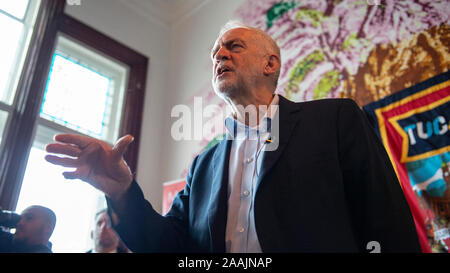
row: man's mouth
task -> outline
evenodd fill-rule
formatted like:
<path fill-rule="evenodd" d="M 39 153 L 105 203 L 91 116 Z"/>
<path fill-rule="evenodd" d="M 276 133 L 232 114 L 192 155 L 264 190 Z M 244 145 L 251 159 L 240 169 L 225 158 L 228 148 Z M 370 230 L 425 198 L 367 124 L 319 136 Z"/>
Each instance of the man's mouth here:
<path fill-rule="evenodd" d="M 228 73 L 234 71 L 228 66 L 224 65 L 219 67 L 218 67 L 216 71 L 216 77 L 220 77 L 227 74 Z"/>

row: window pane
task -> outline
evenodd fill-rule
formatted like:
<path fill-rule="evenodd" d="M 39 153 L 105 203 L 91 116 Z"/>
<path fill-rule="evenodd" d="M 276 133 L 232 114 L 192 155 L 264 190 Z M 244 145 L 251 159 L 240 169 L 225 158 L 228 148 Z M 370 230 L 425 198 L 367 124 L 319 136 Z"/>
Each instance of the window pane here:
<path fill-rule="evenodd" d="M 41 110 L 41 117 L 84 134 L 113 143 L 118 137 L 120 121 L 128 72 L 128 67 L 100 54 L 86 46 L 63 36 L 59 36 L 52 62 Z"/>
<path fill-rule="evenodd" d="M 29 0 L 3 0 L 1 1 L 0 2 L 0 9 L 6 12 L 19 19 L 23 19 L 24 16 L 26 12 Z"/>
<path fill-rule="evenodd" d="M 46 91 L 45 92 L 43 106 L 41 112 L 41 116 L 45 118 L 88 134 L 100 137 L 102 133 L 110 84 L 110 79 L 68 58 L 55 54 L 52 64 Z"/>
<path fill-rule="evenodd" d="M 1 144 L 3 133 L 7 120 L 8 116 L 8 113 L 4 111 L 0 111 L 0 144 Z"/>
<path fill-rule="evenodd" d="M 18 50 L 21 43 L 22 43 L 23 31 L 24 26 L 20 22 L 0 13 L 0 37 L 8 37 L 8 39 L 2 39 L 0 46 L 0 99 L 6 103 L 11 104 L 13 97 L 13 90 L 11 90 L 11 84 L 14 79 L 14 75 L 17 70 L 18 60 L 20 53 Z"/>
<path fill-rule="evenodd" d="M 39 125 L 34 144 L 31 150 L 16 211 L 20 212 L 29 206 L 34 205 L 41 205 L 49 208 L 53 210 L 57 217 L 57 221 L 55 229 L 50 240 L 53 245 L 53 252 L 85 252 L 93 246 L 89 236 L 94 220 L 95 213 L 101 208 L 104 202 L 104 198 L 103 194 L 88 184 L 77 180 L 65 180 L 61 173 L 69 169 L 53 165 L 45 161 L 44 157 L 46 154 L 44 150 L 45 144 L 50 142 L 56 131 L 46 128 Z"/>

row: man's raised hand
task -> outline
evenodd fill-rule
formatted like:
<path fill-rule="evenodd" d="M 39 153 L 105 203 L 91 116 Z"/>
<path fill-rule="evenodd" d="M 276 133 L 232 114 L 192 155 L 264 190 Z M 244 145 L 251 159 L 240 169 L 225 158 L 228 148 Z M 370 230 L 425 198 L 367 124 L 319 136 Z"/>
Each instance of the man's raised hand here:
<path fill-rule="evenodd" d="M 113 147 L 102 141 L 90 137 L 73 134 L 59 134 L 54 137 L 55 143 L 47 144 L 46 151 L 50 153 L 57 154 L 70 157 L 63 157 L 55 155 L 46 155 L 45 159 L 50 163 L 67 167 L 76 168 L 74 171 L 62 173 L 66 179 L 80 179 L 87 182 L 104 193 L 113 200 L 119 200 L 128 189 L 133 179 L 131 171 L 123 158 L 123 156 L 128 146 L 134 139 L 131 135 L 127 135 L 119 139 Z"/>

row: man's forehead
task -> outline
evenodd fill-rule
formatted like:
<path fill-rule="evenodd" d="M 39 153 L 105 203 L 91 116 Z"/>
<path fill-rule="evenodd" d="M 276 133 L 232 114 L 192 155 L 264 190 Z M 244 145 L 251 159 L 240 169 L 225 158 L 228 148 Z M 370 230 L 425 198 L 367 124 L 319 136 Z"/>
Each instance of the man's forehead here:
<path fill-rule="evenodd" d="M 35 213 L 39 210 L 38 209 L 33 207 L 34 208 L 27 208 L 21 212 L 23 213 L 21 214 Z"/>
<path fill-rule="evenodd" d="M 237 27 L 239 28 L 234 28 L 229 30 L 225 32 L 215 41 L 214 48 L 221 42 L 224 43 L 229 40 L 238 39 L 245 39 L 245 38 L 251 31 L 251 29 L 242 27 Z"/>
<path fill-rule="evenodd" d="M 24 210 L 21 214 L 23 216 L 27 215 L 31 215 L 36 216 L 36 215 L 40 215 L 43 213 L 37 208 L 28 208 Z"/>

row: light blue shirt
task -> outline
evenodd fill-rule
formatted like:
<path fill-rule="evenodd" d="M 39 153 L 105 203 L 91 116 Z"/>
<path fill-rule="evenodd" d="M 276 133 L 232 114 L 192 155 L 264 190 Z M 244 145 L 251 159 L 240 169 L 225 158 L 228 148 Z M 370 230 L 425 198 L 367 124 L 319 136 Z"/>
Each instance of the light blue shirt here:
<path fill-rule="evenodd" d="M 227 129 L 227 137 L 232 137 L 233 140 L 230 153 L 229 166 L 228 197 L 228 210 L 225 241 L 226 243 L 226 252 L 231 253 L 262 253 L 255 227 L 254 210 L 254 199 L 256 191 L 256 184 L 260 171 L 262 160 L 262 149 L 266 141 L 269 137 L 271 121 L 278 108 L 279 97 L 275 94 L 269 107 L 265 115 L 261 120 L 258 127 L 251 128 L 232 117 L 227 117 L 225 121 L 225 125 Z"/>

